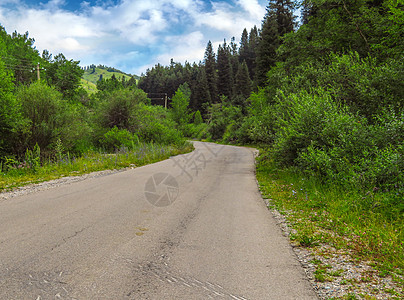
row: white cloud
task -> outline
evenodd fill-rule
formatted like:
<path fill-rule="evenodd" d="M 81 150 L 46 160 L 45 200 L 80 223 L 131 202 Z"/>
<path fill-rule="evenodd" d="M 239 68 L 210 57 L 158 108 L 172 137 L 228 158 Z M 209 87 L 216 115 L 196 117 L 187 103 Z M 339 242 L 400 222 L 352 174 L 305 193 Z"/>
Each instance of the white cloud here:
<path fill-rule="evenodd" d="M 126 22 L 122 24 L 118 24 L 114 26 L 114 29 L 119 32 L 120 32 L 121 36 L 132 42 L 134 44 L 139 44 L 141 45 L 153 43 L 156 41 L 156 33 L 164 31 L 168 25 L 166 21 L 163 17 L 163 12 L 156 10 L 152 10 L 148 12 L 148 18 L 144 19 L 138 19 L 131 22 Z"/>
<path fill-rule="evenodd" d="M 238 4 L 246 11 L 255 19 L 258 19 L 263 18 L 266 12 L 265 6 L 260 5 L 257 0 L 237 0 Z"/>
<path fill-rule="evenodd" d="M 64 0 L 51 0 L 45 4 L 43 4 L 41 3 L 44 8 L 48 10 L 57 10 L 67 2 Z"/>
<path fill-rule="evenodd" d="M 60 52 L 66 52 L 67 55 L 75 55 L 77 51 L 90 50 L 90 46 L 85 44 L 85 38 L 101 37 L 100 33 L 90 20 L 85 17 L 68 12 L 59 10 L 52 11 L 44 9 L 29 9 L 24 7 L 16 11 L 3 11 L 1 15 L 5 18 L 2 22 L 8 31 L 12 31 L 16 30 L 22 33 L 28 31 L 31 37 L 35 39 L 37 48 L 42 49 L 47 49 L 56 54 Z"/>
<path fill-rule="evenodd" d="M 157 57 L 158 61 L 165 65 L 170 63 L 171 58 L 176 62 L 184 63 L 186 61 L 191 62 L 201 60 L 203 59 L 206 43 L 204 35 L 200 31 L 196 31 L 184 36 L 176 36 L 170 37 L 166 39 L 166 43 L 167 51 L 163 54 Z"/>
<path fill-rule="evenodd" d="M 73 52 L 78 51 L 87 50 L 90 48 L 86 46 L 79 43 L 76 39 L 72 38 L 64 38 L 66 39 L 59 40 L 56 45 L 56 46 L 59 50 L 60 48 L 62 52 Z"/>
<path fill-rule="evenodd" d="M 226 36 L 236 37 L 240 37 L 244 28 L 250 29 L 255 25 L 259 25 L 265 13 L 265 6 L 259 4 L 257 0 L 238 0 L 237 5 L 244 9 L 241 11 L 236 9 L 231 5 L 227 3 L 222 3 L 216 2 L 212 3 L 213 9 L 211 12 L 199 13 L 196 19 L 196 23 L 200 26 L 207 26 L 213 29 L 217 29 L 227 33 Z"/>
<path fill-rule="evenodd" d="M 109 62 L 124 65 L 132 70 L 140 70 L 143 66 L 157 63 L 168 64 L 171 58 L 182 63 L 186 60 L 190 62 L 202 60 L 207 41 L 212 40 L 215 45 L 227 38 L 234 36 L 239 38 L 243 29 L 259 25 L 265 12 L 264 0 L 234 0 L 233 4 L 217 1 L 211 2 L 212 7 L 211 11 L 206 11 L 206 0 L 155 0 L 151 1 L 139 0 L 123 0 L 116 4 L 106 1 L 100 1 L 98 5 L 93 6 L 88 2 L 82 1 L 80 10 L 75 12 L 65 10 L 65 0 L 52 0 L 47 3 L 29 7 L 21 0 L 0 0 L 0 24 L 6 27 L 8 33 L 16 30 L 21 33 L 29 31 L 31 37 L 35 38 L 37 47 L 40 51 L 46 49 L 55 54 L 62 52 L 70 59 L 85 60 L 85 63 L 105 64 Z M 11 10 L 10 3 L 17 3 Z M 136 55 L 125 55 L 125 53 L 136 53 Z M 128 59 L 132 64 L 123 61 Z M 90 61 L 92 57 L 98 61 Z"/>

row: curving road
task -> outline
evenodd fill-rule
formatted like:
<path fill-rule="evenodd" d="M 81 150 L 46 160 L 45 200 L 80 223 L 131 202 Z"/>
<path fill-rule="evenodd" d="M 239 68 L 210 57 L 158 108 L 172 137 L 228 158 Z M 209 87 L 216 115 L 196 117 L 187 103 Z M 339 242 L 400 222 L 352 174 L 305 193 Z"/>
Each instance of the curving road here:
<path fill-rule="evenodd" d="M 195 142 L 196 151 L 154 164 L 102 177 L 89 179 L 43 191 L 0 201 L 0 299 L 254 299 L 317 299 L 287 240 L 282 234 L 260 196 L 255 179 L 253 149 Z"/>

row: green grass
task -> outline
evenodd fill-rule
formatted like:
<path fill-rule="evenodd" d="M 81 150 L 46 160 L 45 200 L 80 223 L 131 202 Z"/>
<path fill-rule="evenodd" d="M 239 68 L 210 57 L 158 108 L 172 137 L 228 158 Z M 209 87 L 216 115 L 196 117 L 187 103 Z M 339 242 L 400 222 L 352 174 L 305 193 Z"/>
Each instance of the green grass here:
<path fill-rule="evenodd" d="M 142 144 L 131 150 L 125 149 L 112 154 L 108 154 L 91 151 L 78 158 L 67 155 L 56 161 L 49 161 L 41 164 L 41 166 L 34 171 L 28 168 L 13 168 L 0 174 L 0 191 L 7 191 L 12 189 L 18 187 L 33 183 L 37 183 L 67 176 L 76 176 L 102 170 L 113 169 L 119 169 L 128 167 L 132 165 L 141 166 L 163 160 L 175 155 L 189 152 L 193 150 L 193 146 L 187 143 L 180 147 L 149 144 Z"/>
<path fill-rule="evenodd" d="M 96 84 L 93 83 L 89 81 L 82 78 L 81 81 L 81 86 L 90 94 L 92 94 L 98 91 L 97 90 Z"/>
<path fill-rule="evenodd" d="M 379 276 L 392 275 L 401 287 L 403 286 L 404 253 L 403 249 L 404 233 L 404 220 L 399 199 L 395 192 L 365 191 L 346 189 L 330 184 L 322 184 L 315 178 L 308 178 L 292 169 L 279 169 L 265 155 L 265 151 L 257 166 L 257 177 L 261 192 L 271 205 L 285 215 L 289 223 L 294 230 L 290 237 L 292 242 L 303 247 L 315 247 L 322 244 L 328 244 L 339 250 L 345 250 L 357 260 L 369 262 L 379 272 Z M 318 266 L 315 276 L 318 281 L 327 281 L 340 274 L 340 271 L 328 271 L 324 268 Z"/>
<path fill-rule="evenodd" d="M 86 70 L 83 75 L 81 81 L 81 85 L 87 92 L 91 94 L 97 92 L 96 84 L 100 77 L 101 74 L 104 79 L 108 79 L 110 78 L 114 75 L 119 81 L 123 77 L 127 80 L 129 80 L 132 76 L 122 72 L 108 71 L 108 68 L 102 68 L 96 67 L 94 72 L 93 73 L 93 69 Z M 138 78 L 135 74 L 135 76 L 136 77 L 138 82 Z"/>
<path fill-rule="evenodd" d="M 127 80 L 128 80 L 132 77 L 130 75 L 118 72 L 110 72 L 106 69 L 96 67 L 94 73 L 92 73 L 93 69 L 87 70 L 86 70 L 82 77 L 82 78 L 88 82 L 95 84 L 99 80 L 100 76 L 101 74 L 105 80 L 106 79 L 110 78 L 114 75 L 119 80 L 120 80 L 122 76 Z"/>

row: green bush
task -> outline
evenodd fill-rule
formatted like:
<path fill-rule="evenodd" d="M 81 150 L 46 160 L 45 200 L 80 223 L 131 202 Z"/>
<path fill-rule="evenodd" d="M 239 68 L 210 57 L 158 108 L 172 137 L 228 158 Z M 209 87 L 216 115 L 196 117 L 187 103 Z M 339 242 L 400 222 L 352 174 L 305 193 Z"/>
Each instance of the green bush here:
<path fill-rule="evenodd" d="M 172 99 L 171 106 L 172 106 L 171 113 L 172 119 L 178 124 L 179 128 L 180 128 L 186 124 L 188 124 L 191 119 L 192 115 L 190 113 L 188 109 L 190 98 L 190 90 L 187 84 L 183 85 L 181 85 L 176 92 Z"/>
<path fill-rule="evenodd" d="M 42 82 L 36 82 L 28 86 L 21 86 L 17 91 L 16 96 L 18 101 L 21 105 L 22 114 L 26 121 L 26 125 L 19 130 L 19 143 L 17 147 L 17 153 L 22 154 L 28 148 L 33 148 L 37 143 L 44 154 L 52 152 L 53 146 L 59 138 L 62 142 L 67 151 L 73 149 L 78 139 L 85 136 L 90 132 L 87 124 L 84 120 L 86 111 L 81 104 L 73 104 L 62 100 L 62 94 L 51 87 Z"/>
<path fill-rule="evenodd" d="M 238 139 L 242 142 L 246 143 L 263 144 L 272 144 L 274 140 L 275 131 L 276 109 L 269 104 L 269 98 L 266 90 L 262 89 L 256 93 L 252 93 L 249 99 L 250 104 L 248 108 L 248 115 L 242 120 L 241 125 L 237 132 Z"/>
<path fill-rule="evenodd" d="M 386 60 L 382 63 L 370 57 L 360 58 L 356 51 L 344 55 L 330 55 L 321 61 L 302 64 L 291 71 L 282 63 L 278 63 L 268 74 L 268 87 L 250 95 L 247 117 L 242 120 L 241 126 L 233 126 L 233 121 L 221 116 L 223 122 L 216 121 L 217 131 L 228 139 L 232 138 L 230 133 L 234 132 L 239 142 L 271 145 L 271 156 L 280 166 L 294 166 L 305 172 L 318 177 L 325 181 L 366 189 L 376 187 L 386 190 L 403 190 L 403 163 L 404 117 L 402 95 L 404 93 L 402 61 Z"/>
<path fill-rule="evenodd" d="M 176 124 L 170 117 L 166 109 L 160 106 L 152 106 L 141 104 L 139 104 L 136 108 L 133 116 L 136 121 L 134 127 L 134 131 L 142 141 L 163 144 L 183 144 L 185 140 L 181 132 L 176 129 Z"/>
<path fill-rule="evenodd" d="M 208 129 L 210 135 L 213 140 L 222 140 L 225 142 L 232 142 L 236 140 L 235 131 L 239 128 L 243 116 L 241 107 L 233 106 L 226 98 L 222 98 L 221 103 L 213 104 L 209 107 L 208 112 L 209 112 Z M 225 132 L 226 133 L 225 140 L 224 137 Z"/>
<path fill-rule="evenodd" d="M 139 139 L 136 134 L 132 134 L 132 133 L 125 129 L 119 129 L 115 126 L 110 130 L 106 133 L 105 133 L 103 138 L 101 141 L 101 145 L 110 151 L 116 150 L 122 147 L 125 147 L 129 149 L 132 149 L 139 144 Z"/>
<path fill-rule="evenodd" d="M 98 122 L 102 128 L 112 128 L 116 126 L 120 129 L 126 129 L 133 133 L 136 121 L 134 118 L 136 108 L 139 103 L 149 103 L 147 96 L 144 92 L 138 89 L 130 90 L 132 89 L 120 89 L 118 90 L 114 90 L 110 92 L 106 92 L 100 93 L 99 97 L 101 102 L 98 109 Z"/>
<path fill-rule="evenodd" d="M 284 64 L 280 63 L 269 72 L 268 86 L 269 100 L 272 101 L 280 89 L 284 94 L 294 93 L 298 91 L 305 90 L 309 92 L 320 87 L 328 91 L 334 100 L 341 105 L 348 105 L 351 111 L 366 117 L 371 123 L 374 117 L 379 114 L 381 110 L 390 107 L 398 114 L 404 107 L 402 100 L 402 96 L 404 93 L 404 64 L 403 60 L 387 60 L 383 63 L 379 63 L 376 59 L 370 56 L 362 59 L 357 52 L 351 52 L 344 55 L 332 54 L 322 59 L 315 62 L 305 63 L 295 68 L 293 73 L 289 74 Z"/>
<path fill-rule="evenodd" d="M 317 89 L 315 93 L 301 92 L 297 94 L 284 95 L 279 97 L 277 106 L 278 118 L 276 124 L 277 132 L 272 149 L 272 156 L 280 165 L 289 166 L 297 166 L 303 171 L 327 181 L 364 189 L 378 187 L 386 189 L 396 188 L 403 189 L 403 174 L 404 167 L 402 161 L 403 148 L 402 143 L 403 137 L 402 124 L 393 113 L 387 114 L 375 124 L 369 124 L 365 118 L 350 112 L 348 107 L 337 104 L 328 91 Z M 393 136 L 392 140 L 388 135 Z"/>
<path fill-rule="evenodd" d="M 277 113 L 278 114 L 275 126 L 276 132 L 277 130 L 273 147 L 273 154 L 280 164 L 287 165 L 292 165 L 302 150 L 314 143 L 316 147 L 324 147 L 326 142 L 322 133 L 325 124 L 340 115 L 340 111 L 328 93 L 320 90 L 318 95 L 314 95 L 304 91 L 298 94 L 282 95 L 278 98 Z"/>
<path fill-rule="evenodd" d="M 16 140 L 15 132 L 18 125 L 22 120 L 20 109 L 20 105 L 13 94 L 14 87 L 13 78 L 7 72 L 3 62 L 0 59 L 0 158 L 0 162 L 2 161 L 4 156 L 13 153 L 14 142 L 12 142 Z M 0 38 L 0 55 L 3 55 L 3 43 Z"/>
<path fill-rule="evenodd" d="M 29 168 L 34 172 L 36 172 L 40 166 L 41 164 L 40 157 L 41 159 L 40 148 L 37 143 L 35 145 L 32 151 L 28 149 L 26 150 L 25 159 L 25 163 L 26 163 L 28 168 Z"/>
<path fill-rule="evenodd" d="M 193 124 L 197 126 L 203 123 L 203 120 L 200 112 L 199 110 L 197 111 L 196 112 L 194 116 L 194 120 Z"/>

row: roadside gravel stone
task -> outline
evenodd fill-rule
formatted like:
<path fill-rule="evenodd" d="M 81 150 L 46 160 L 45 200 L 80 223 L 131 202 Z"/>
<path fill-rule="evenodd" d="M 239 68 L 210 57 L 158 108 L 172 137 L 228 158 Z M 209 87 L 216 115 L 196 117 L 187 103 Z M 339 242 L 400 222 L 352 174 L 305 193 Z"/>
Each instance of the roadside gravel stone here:
<path fill-rule="evenodd" d="M 0 201 L 4 201 L 11 198 L 37 192 L 39 191 L 46 190 L 60 186 L 92 178 L 100 177 L 110 175 L 115 173 L 124 171 L 129 169 L 133 169 L 136 165 L 131 165 L 130 167 L 122 169 L 116 170 L 105 170 L 77 176 L 69 176 L 49 181 L 47 181 L 35 184 L 31 184 L 17 188 L 16 188 L 11 191 L 4 192 L 0 192 Z"/>
<path fill-rule="evenodd" d="M 393 281 L 391 276 L 382 277 L 378 276 L 379 272 L 371 266 L 371 262 L 355 261 L 351 252 L 347 250 L 338 250 L 331 246 L 326 244 L 322 244 L 312 247 L 302 247 L 295 244 L 291 241 L 293 249 L 315 291 L 320 299 L 346 299 L 348 295 L 357 297 L 348 299 L 403 299 L 403 288 L 399 286 Z M 286 217 L 278 211 L 269 205 L 271 199 L 264 199 L 285 236 L 290 236 L 294 231 L 288 224 Z M 315 273 L 318 268 L 318 264 L 326 267 L 328 274 L 335 274 L 340 273 L 340 276 L 327 276 L 331 281 L 319 282 L 315 277 Z M 393 290 L 399 293 L 395 295 L 387 291 Z M 291 212 L 285 212 L 286 215 Z"/>

